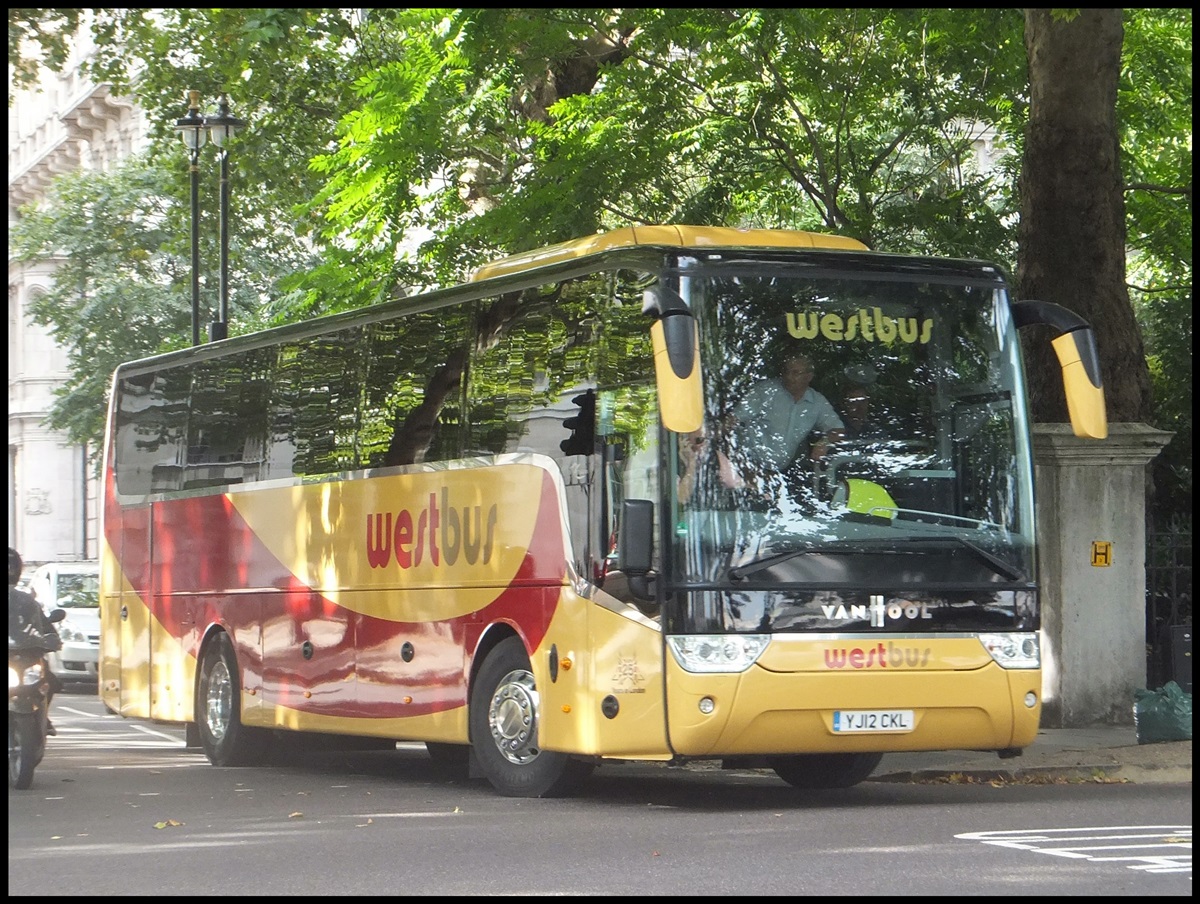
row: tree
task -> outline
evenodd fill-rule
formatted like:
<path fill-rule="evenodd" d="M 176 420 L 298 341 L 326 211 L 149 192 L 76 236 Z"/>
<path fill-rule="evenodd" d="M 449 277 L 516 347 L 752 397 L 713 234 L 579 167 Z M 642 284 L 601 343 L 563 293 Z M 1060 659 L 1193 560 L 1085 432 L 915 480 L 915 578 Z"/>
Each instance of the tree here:
<path fill-rule="evenodd" d="M 13 84 L 18 87 L 28 87 L 36 82 L 40 67 L 45 66 L 53 71 L 60 71 L 67 60 L 73 37 L 80 24 L 82 9 L 9 9 L 8 60 Z M 10 93 L 10 106 L 14 96 Z"/>
<path fill-rule="evenodd" d="M 1151 465 L 1155 522 L 1161 525 L 1178 516 L 1190 519 L 1192 510 L 1192 193 L 1191 179 L 1192 67 L 1179 62 L 1190 55 L 1192 13 L 1190 9 L 1126 9 L 1122 83 L 1118 101 L 1118 119 L 1121 129 L 1129 249 L 1127 279 L 1135 313 L 1143 331 L 1154 398 L 1154 425 L 1175 435 Z"/>
<path fill-rule="evenodd" d="M 17 259 L 41 257 L 52 249 L 60 261 L 52 290 L 33 299 L 29 309 L 34 320 L 48 326 L 54 339 L 68 351 L 69 377 L 57 391 L 49 426 L 66 432 L 74 442 L 86 443 L 98 454 L 104 433 L 105 399 L 112 371 L 121 361 L 163 350 L 164 336 L 177 337 L 189 331 L 187 313 L 190 309 L 180 272 L 187 263 L 162 251 L 171 238 L 165 212 L 171 201 L 157 189 L 155 172 L 134 162 L 118 175 L 79 170 L 62 176 L 52 184 L 48 205 L 25 214 L 14 227 L 10 242 Z"/>
<path fill-rule="evenodd" d="M 1025 11 L 1030 85 L 1030 108 L 1021 179 L 1018 278 L 1022 296 L 1054 301 L 1079 313 L 1096 332 L 1110 421 L 1149 422 L 1152 418 L 1150 380 L 1140 331 L 1135 320 L 1125 281 L 1126 243 L 1125 207 L 1116 112 L 1123 35 L 1121 9 L 1084 10 L 1068 18 L 1050 10 L 1030 9 Z M 1058 364 L 1043 342 L 1029 354 L 1034 419 L 1041 421 L 1067 421 L 1063 393 L 1050 391 L 1057 383 Z"/>
<path fill-rule="evenodd" d="M 413 287 L 457 281 L 484 259 L 616 225 L 669 220 L 836 230 L 881 249 L 1013 260 L 1016 254 L 1016 160 L 988 174 L 973 170 L 966 121 L 992 122 L 1017 153 L 1023 146 L 1031 87 L 1019 10 L 709 9 L 387 9 L 363 10 L 92 10 L 96 76 L 134 92 L 157 129 L 151 157 L 170 187 L 169 229 L 182 240 L 186 182 L 182 148 L 169 126 L 183 111 L 181 87 L 197 87 L 207 99 L 228 90 L 235 112 L 251 122 L 234 147 L 233 286 L 239 289 L 265 260 L 281 264 L 243 300 L 262 315 L 254 323 L 292 320 L 402 295 Z M 1129 13 L 1130 74 L 1115 90 L 1123 111 L 1125 159 L 1112 156 L 1109 188 L 1121 185 L 1121 161 L 1145 184 L 1190 173 L 1190 75 L 1190 19 L 1186 11 L 1138 10 Z M 1148 203 L 1141 188 L 1130 200 L 1130 245 L 1147 268 L 1149 289 L 1168 277 L 1190 301 L 1190 210 Z M 1180 358 L 1158 331 L 1162 379 L 1178 380 Z M 1079 298 L 1039 284 L 1044 298 L 1076 307 Z M 1038 150 L 1054 126 L 1041 121 L 1029 132 Z M 1150 416 L 1140 389 L 1126 409 Z M 1166 323 L 1160 304 L 1146 303 L 1146 311 Z M 1116 355 L 1127 368 L 1132 346 Z M 1079 227 L 1079 214 L 1058 227 Z M 1122 371 L 1108 378 L 1111 396 Z"/>

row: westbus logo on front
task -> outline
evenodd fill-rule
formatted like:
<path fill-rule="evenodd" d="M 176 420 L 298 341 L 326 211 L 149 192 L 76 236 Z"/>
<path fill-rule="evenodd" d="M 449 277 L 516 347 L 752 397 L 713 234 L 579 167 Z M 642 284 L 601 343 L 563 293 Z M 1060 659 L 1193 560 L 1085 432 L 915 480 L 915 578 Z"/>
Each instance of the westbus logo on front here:
<path fill-rule="evenodd" d="M 397 512 L 369 513 L 366 520 L 366 553 L 371 568 L 387 567 L 394 552 L 396 563 L 402 570 L 421 564 L 427 550 L 432 565 L 454 565 L 462 551 L 468 564 L 489 563 L 492 554 L 498 507 L 494 503 L 488 508 L 485 520 L 482 505 L 462 506 L 461 512 L 449 503 L 447 488 L 442 487 L 440 504 L 437 493 L 430 493 L 428 505 L 415 513 L 405 508 Z"/>
<path fill-rule="evenodd" d="M 929 659 L 931 648 L 912 648 L 902 647 L 890 642 L 885 645 L 881 642 L 872 647 L 864 648 L 860 647 L 825 649 L 824 654 L 826 668 L 832 669 L 843 669 L 847 667 L 858 669 L 883 668 L 916 668 L 925 666 Z"/>

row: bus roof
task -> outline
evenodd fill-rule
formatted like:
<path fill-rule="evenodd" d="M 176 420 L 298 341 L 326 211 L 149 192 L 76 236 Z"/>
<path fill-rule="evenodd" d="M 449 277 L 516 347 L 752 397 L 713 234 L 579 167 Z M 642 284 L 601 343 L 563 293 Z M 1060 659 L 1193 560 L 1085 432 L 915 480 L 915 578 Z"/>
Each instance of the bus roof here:
<path fill-rule="evenodd" d="M 658 246 L 686 248 L 814 248 L 860 251 L 869 250 L 866 245 L 852 238 L 796 230 L 750 229 L 680 225 L 651 225 L 626 227 L 509 256 L 482 266 L 474 272 L 470 281 L 478 281 L 523 271 L 541 265 L 559 263 L 619 248 Z"/>

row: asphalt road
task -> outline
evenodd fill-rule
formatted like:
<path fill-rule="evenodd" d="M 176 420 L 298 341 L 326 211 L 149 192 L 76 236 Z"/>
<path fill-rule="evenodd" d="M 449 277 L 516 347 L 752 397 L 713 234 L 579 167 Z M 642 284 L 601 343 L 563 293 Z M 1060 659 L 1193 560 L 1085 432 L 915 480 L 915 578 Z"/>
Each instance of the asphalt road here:
<path fill-rule="evenodd" d="M 504 799 L 482 781 L 451 781 L 440 775 L 419 745 L 386 752 L 306 754 L 269 767 L 217 769 L 182 743 L 182 729 L 107 715 L 93 694 L 69 692 L 56 697 L 54 719 L 59 729 L 29 791 L 9 791 L 9 895 L 749 895 L 1191 895 L 1191 786 L 1115 784 L 1027 785 L 866 783 L 844 792 L 802 793 L 765 772 L 678 769 L 643 764 L 603 766 L 576 797 L 552 800 Z"/>

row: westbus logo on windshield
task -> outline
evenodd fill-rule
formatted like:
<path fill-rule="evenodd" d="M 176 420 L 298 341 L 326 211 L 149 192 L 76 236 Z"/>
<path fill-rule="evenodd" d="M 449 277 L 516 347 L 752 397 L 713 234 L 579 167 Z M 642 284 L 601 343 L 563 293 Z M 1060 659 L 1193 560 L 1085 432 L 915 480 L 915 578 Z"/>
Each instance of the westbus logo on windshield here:
<path fill-rule="evenodd" d="M 414 512 L 404 508 L 396 512 L 368 513 L 366 521 L 366 553 L 371 568 L 387 567 L 394 553 L 396 564 L 403 570 L 420 564 L 427 553 L 432 566 L 456 564 L 461 551 L 468 564 L 489 563 L 492 554 L 497 513 L 496 503 L 491 505 L 484 516 L 483 505 L 462 506 L 461 511 L 450 505 L 447 488 L 442 487 L 440 502 L 437 493 L 430 493 L 427 506 Z"/>

